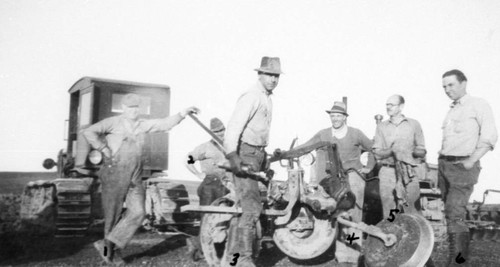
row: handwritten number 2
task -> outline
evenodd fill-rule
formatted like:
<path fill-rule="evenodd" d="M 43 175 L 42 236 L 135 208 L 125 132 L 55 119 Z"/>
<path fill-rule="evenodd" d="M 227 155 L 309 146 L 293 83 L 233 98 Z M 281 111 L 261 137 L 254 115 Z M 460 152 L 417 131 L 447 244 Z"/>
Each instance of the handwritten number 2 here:
<path fill-rule="evenodd" d="M 389 218 L 387 219 L 389 222 L 393 222 L 395 219 L 395 215 L 392 213 L 395 212 L 396 214 L 400 212 L 400 210 L 398 209 L 391 209 L 390 211 Z"/>
<path fill-rule="evenodd" d="M 239 253 L 235 253 L 234 255 L 233 253 L 233 262 L 230 263 L 231 266 L 235 266 L 237 263 L 237 259 L 238 259 L 240 255 Z"/>

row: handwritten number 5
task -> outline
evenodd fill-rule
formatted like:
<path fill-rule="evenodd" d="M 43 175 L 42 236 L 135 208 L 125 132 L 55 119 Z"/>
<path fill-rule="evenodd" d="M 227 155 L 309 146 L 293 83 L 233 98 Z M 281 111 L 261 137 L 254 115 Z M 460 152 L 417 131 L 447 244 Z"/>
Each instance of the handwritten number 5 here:
<path fill-rule="evenodd" d="M 389 222 L 393 222 L 395 219 L 395 214 L 392 213 L 395 212 L 396 214 L 400 212 L 400 210 L 398 209 L 391 209 L 390 211 L 389 218 L 387 219 Z"/>

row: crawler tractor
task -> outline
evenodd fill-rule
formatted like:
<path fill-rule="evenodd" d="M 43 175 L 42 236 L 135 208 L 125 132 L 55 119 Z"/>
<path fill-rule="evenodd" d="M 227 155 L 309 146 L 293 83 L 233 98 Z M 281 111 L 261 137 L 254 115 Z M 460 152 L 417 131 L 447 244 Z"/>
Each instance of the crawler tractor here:
<path fill-rule="evenodd" d="M 85 236 L 91 226 L 103 218 L 101 206 L 100 187 L 98 171 L 102 163 L 102 157 L 100 152 L 92 150 L 80 131 L 103 119 L 121 114 L 121 99 L 128 93 L 136 93 L 141 97 L 140 118 L 161 118 L 169 115 L 170 91 L 169 86 L 86 77 L 82 77 L 69 89 L 70 103 L 65 138 L 67 146 L 59 152 L 56 160 L 47 159 L 42 163 L 47 170 L 57 166 L 57 179 L 50 181 L 29 183 L 26 187 L 22 199 L 21 218 L 24 226 L 39 228 L 36 230 L 53 232 L 57 237 Z M 168 170 L 168 133 L 157 133 L 146 135 L 145 146 L 142 154 L 143 168 L 142 177 L 147 186 L 146 207 L 150 224 L 158 223 L 169 224 L 196 224 L 200 221 L 194 216 L 179 213 L 180 205 L 196 202 L 196 198 L 190 199 L 185 186 L 168 178 L 164 170 Z"/>

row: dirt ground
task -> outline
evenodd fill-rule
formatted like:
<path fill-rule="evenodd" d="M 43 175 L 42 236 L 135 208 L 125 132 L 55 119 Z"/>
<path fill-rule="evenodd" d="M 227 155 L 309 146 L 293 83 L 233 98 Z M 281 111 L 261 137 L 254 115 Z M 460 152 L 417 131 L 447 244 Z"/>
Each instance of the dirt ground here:
<path fill-rule="evenodd" d="M 0 240 L 0 266 L 105 266 L 100 259 L 91 243 L 100 238 L 98 234 L 93 234 L 83 238 L 56 239 L 45 236 L 3 236 Z M 127 266 L 195 266 L 203 267 L 208 266 L 204 260 L 195 262 L 187 256 L 186 235 L 162 234 L 140 231 L 122 253 Z M 298 261 L 289 258 L 270 242 L 265 244 L 257 262 L 258 266 L 270 267 L 275 266 L 319 266 L 323 267 L 330 266 L 339 266 L 335 261 L 331 252 L 314 261 Z M 470 262 L 474 267 L 485 266 L 499 266 L 500 260 L 500 242 L 484 242 L 472 241 Z M 437 266 L 444 266 L 446 246 L 435 246 L 432 257 Z"/>

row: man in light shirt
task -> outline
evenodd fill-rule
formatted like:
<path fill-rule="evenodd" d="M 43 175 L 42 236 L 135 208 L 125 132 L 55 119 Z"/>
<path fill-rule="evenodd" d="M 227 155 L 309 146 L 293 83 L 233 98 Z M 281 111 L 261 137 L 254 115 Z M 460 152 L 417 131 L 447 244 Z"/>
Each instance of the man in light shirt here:
<path fill-rule="evenodd" d="M 423 132 L 419 122 L 403 115 L 405 100 L 401 95 L 393 95 L 387 99 L 386 106 L 387 113 L 391 118 L 378 124 L 374 138 L 373 151 L 381 166 L 379 171 L 380 191 L 380 195 L 382 203 L 383 217 L 386 218 L 390 216 L 391 210 L 403 208 L 404 212 L 409 213 L 418 213 L 420 209 L 420 194 L 419 179 L 424 178 L 426 173 L 425 158 L 426 154 L 425 143 Z"/>
<path fill-rule="evenodd" d="M 480 171 L 480 160 L 488 151 L 493 150 L 498 138 L 495 122 L 491 108 L 485 100 L 468 95 L 466 91 L 467 83 L 467 77 L 459 70 L 454 69 L 446 72 L 442 76 L 442 85 L 447 96 L 453 101 L 442 125 L 443 133 L 442 146 L 439 152 L 438 169 L 438 181 L 445 204 L 445 210 L 450 244 L 449 249 L 449 264 L 454 264 L 459 252 L 468 264 L 468 251 L 470 238 L 468 227 L 464 221 L 466 216 L 466 206 L 473 191 L 473 187 L 477 183 Z"/>
<path fill-rule="evenodd" d="M 227 264 L 233 261 L 233 256 L 236 252 L 240 255 L 236 266 L 255 266 L 252 259 L 253 245 L 255 238 L 256 223 L 259 219 L 262 207 L 258 181 L 250 179 L 242 167 L 245 165 L 250 167 L 251 171 L 256 172 L 266 170 L 266 153 L 265 149 L 269 141 L 269 135 L 272 116 L 272 104 L 271 95 L 278 84 L 281 72 L 280 58 L 275 57 L 262 57 L 260 68 L 255 69 L 258 74 L 258 82 L 239 97 L 235 109 L 227 126 L 224 144 L 234 177 L 237 198 L 242 208 L 242 214 L 236 226 L 232 224 L 230 228 L 228 242 L 229 252 L 223 264 Z"/>

